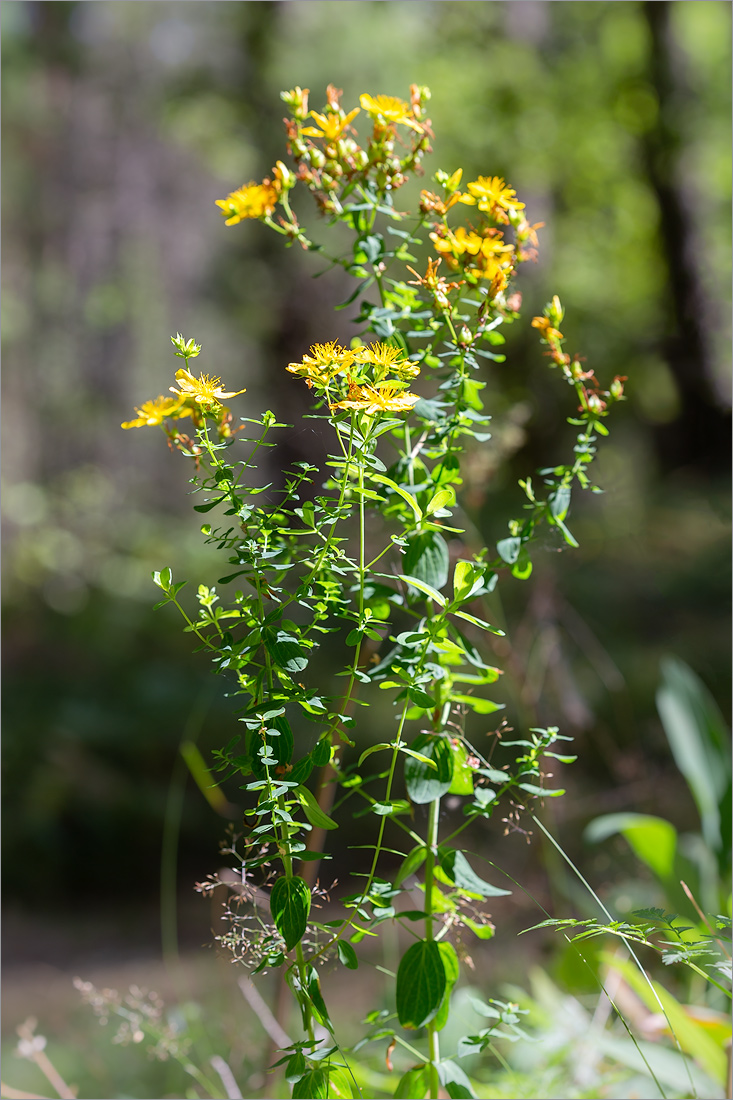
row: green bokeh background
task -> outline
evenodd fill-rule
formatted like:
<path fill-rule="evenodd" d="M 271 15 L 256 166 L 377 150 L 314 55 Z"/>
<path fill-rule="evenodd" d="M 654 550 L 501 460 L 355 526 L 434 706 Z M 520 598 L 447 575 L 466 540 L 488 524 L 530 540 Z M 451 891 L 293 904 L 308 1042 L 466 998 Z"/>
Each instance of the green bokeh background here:
<path fill-rule="evenodd" d="M 725 2 L 402 2 L 215 2 L 210 1 L 3 3 L 3 338 L 5 898 L 18 957 L 63 955 L 66 941 L 23 933 L 36 922 L 77 924 L 83 904 L 85 936 L 103 951 L 155 936 L 163 819 L 180 738 L 194 732 L 204 755 L 236 732 L 236 722 L 206 664 L 168 611 L 154 613 L 150 570 L 171 565 L 175 576 L 213 582 L 222 568 L 206 559 L 186 494 L 187 469 L 156 432 L 120 432 L 135 403 L 167 389 L 176 366 L 168 336 L 179 330 L 203 344 L 202 368 L 220 376 L 255 410 L 270 407 L 296 426 L 286 439 L 285 462 L 319 455 L 322 444 L 304 421 L 304 388 L 282 368 L 312 343 L 347 334 L 348 314 L 332 314 L 345 289 L 336 276 L 311 279 L 319 264 L 254 222 L 227 229 L 213 202 L 250 178 L 261 178 L 283 152 L 281 89 L 301 84 L 319 110 L 329 81 L 344 89 L 345 106 L 365 90 L 407 96 L 411 81 L 431 86 L 435 152 L 427 167 L 506 177 L 525 201 L 531 221 L 544 221 L 539 263 L 521 274 L 525 320 L 508 334 L 508 358 L 489 378 L 489 409 L 496 415 L 496 439 L 471 459 L 483 534 L 490 543 L 503 536 L 518 503 L 517 478 L 565 458 L 571 445 L 566 391 L 549 372 L 528 319 L 556 292 L 568 309 L 564 331 L 602 379 L 627 374 L 629 403 L 617 409 L 596 470 L 606 495 L 577 502 L 571 520 L 582 549 L 561 554 L 548 539 L 531 582 L 505 591 L 507 712 L 517 724 L 553 723 L 575 736 L 580 762 L 562 778 L 569 795 L 548 810 L 560 836 L 604 890 L 614 879 L 607 857 L 580 847 L 581 827 L 596 813 L 626 808 L 666 816 L 683 830 L 696 827 L 694 805 L 674 766 L 653 704 L 661 656 L 674 653 L 698 672 L 729 717 L 729 623 L 730 5 Z M 183 807 L 178 874 L 182 898 L 190 897 L 192 881 L 215 869 L 223 824 L 191 783 Z M 514 844 L 515 869 L 547 900 L 554 887 L 523 842 Z M 94 933 L 96 912 L 115 913 L 112 930 Z"/>

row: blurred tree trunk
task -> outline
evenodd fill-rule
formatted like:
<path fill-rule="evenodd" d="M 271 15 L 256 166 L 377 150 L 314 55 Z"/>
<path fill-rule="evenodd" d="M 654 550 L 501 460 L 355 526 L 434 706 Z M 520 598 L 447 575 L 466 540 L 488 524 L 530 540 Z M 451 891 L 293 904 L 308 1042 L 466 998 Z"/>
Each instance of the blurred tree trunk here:
<path fill-rule="evenodd" d="M 246 254 L 267 268 L 278 291 L 266 304 L 269 320 L 262 350 L 267 378 L 266 400 L 276 402 L 278 418 L 298 426 L 310 406 L 308 391 L 284 371 L 287 363 L 299 359 L 312 342 L 332 337 L 333 320 L 330 296 L 324 279 L 314 285 L 312 256 L 305 265 L 299 245 L 286 250 L 284 239 L 271 232 L 250 232 Z M 268 176 L 278 159 L 288 160 L 285 149 L 286 137 L 283 120 L 286 110 L 271 75 L 274 50 L 283 37 L 282 27 L 288 16 L 291 0 L 262 0 L 262 2 L 236 5 L 233 24 L 243 59 L 240 81 L 230 91 L 231 100 L 249 134 L 251 145 L 260 152 L 259 170 L 261 177 Z M 284 471 L 297 461 L 323 462 L 326 449 L 318 432 L 298 430 L 282 436 L 278 446 L 278 467 L 268 470 L 267 478 L 277 484 L 282 481 Z M 248 275 L 244 258 L 237 278 L 230 272 L 227 286 L 235 286 L 240 298 L 232 303 L 234 310 L 241 304 L 242 286 L 246 286 Z M 312 493 L 318 492 L 321 486 L 312 486 Z M 325 322 L 329 336 L 322 335 Z"/>
<path fill-rule="evenodd" d="M 683 60 L 671 28 L 671 0 L 646 0 L 641 7 L 651 36 L 650 79 L 657 95 L 659 108 L 657 125 L 642 138 L 643 164 L 659 205 L 661 246 L 669 274 L 668 312 L 670 333 L 661 350 L 676 380 L 682 407 L 678 419 L 656 429 L 656 443 L 660 460 L 666 469 L 693 465 L 711 474 L 729 469 L 730 441 L 730 416 L 716 398 L 711 349 L 706 330 L 713 311 L 706 297 L 700 275 L 693 211 L 681 184 L 679 159 L 684 137 L 680 130 L 681 106 L 689 91 L 685 86 Z"/>

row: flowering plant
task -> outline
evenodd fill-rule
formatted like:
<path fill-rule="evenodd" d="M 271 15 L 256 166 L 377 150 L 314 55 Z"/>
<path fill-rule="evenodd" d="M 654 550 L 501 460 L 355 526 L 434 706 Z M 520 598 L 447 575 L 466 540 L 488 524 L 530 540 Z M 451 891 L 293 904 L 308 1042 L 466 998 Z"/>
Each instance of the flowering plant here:
<path fill-rule="evenodd" d="M 258 483 L 256 457 L 285 426 L 272 411 L 235 422 L 224 401 L 242 394 L 190 369 L 202 348 L 178 334 L 172 344 L 184 363 L 168 396 L 145 402 L 124 428 L 159 424 L 173 447 L 194 462 L 195 511 L 220 515 L 202 526 L 205 539 L 231 566 L 216 589 L 200 585 L 196 613 L 184 608 L 169 568 L 153 574 L 164 604 L 174 603 L 236 698 L 243 733 L 215 753 L 215 769 L 242 782 L 245 826 L 229 845 L 241 884 L 228 906 L 229 928 L 220 940 L 255 973 L 279 967 L 301 1011 L 303 1036 L 285 1049 L 282 1060 L 294 1097 L 361 1096 L 358 1065 L 340 1043 L 321 988 L 320 967 L 328 960 L 356 970 L 359 943 L 396 921 L 411 940 L 398 965 L 393 1006 L 369 1015 L 365 1042 L 385 1040 L 407 1053 L 396 1097 L 474 1096 L 473 1086 L 458 1062 L 517 1026 L 515 1009 L 494 1000 L 483 1007 L 490 1024 L 446 1056 L 438 1044 L 470 939 L 489 940 L 494 931 L 485 900 L 510 892 L 478 875 L 459 843 L 465 828 L 504 811 L 516 820 L 534 800 L 563 794 L 546 786 L 548 761 L 571 762 L 557 728 L 534 729 L 507 741 L 508 725 L 491 719 L 504 705 L 484 694 L 500 677 L 481 640 L 502 632 L 488 620 L 482 604 L 503 576 L 530 577 L 536 529 L 545 522 L 576 546 L 566 523 L 574 489 L 593 488 L 588 471 L 611 404 L 623 399 L 623 378 L 603 392 L 591 370 L 563 349 L 563 311 L 557 296 L 532 323 L 573 393 L 569 423 L 578 430 L 572 460 L 521 482 L 527 502 L 493 552 L 476 542 L 462 491 L 465 455 L 490 438 L 481 367 L 503 360 L 501 326 L 518 320 L 522 300 L 514 282 L 520 265 L 535 258 L 538 238 L 514 189 L 498 176 L 481 176 L 462 187 L 462 171 L 436 172 L 414 212 L 398 208 L 396 196 L 430 150 L 429 90 L 412 85 L 409 102 L 390 96 L 362 94 L 359 107 L 345 111 L 332 85 L 322 112 L 309 110 L 307 90 L 285 92 L 288 165 L 279 160 L 267 179 L 240 187 L 217 203 L 229 226 L 254 219 L 351 276 L 355 333 L 347 346 L 330 339 L 283 368 L 311 390 L 315 417 L 327 424 L 334 442 L 324 470 L 296 461 L 278 488 Z M 352 804 L 373 824 L 368 870 L 336 919 L 321 921 L 311 910 L 323 838 Z M 310 191 L 326 226 L 343 225 L 354 235 L 350 251 L 332 256 L 301 224 L 290 202 L 294 192 Z M 395 705 L 396 728 L 377 743 L 364 737 L 369 705 L 387 698 Z M 320 644 L 332 633 L 343 643 L 343 667 L 312 670 Z M 463 809 L 441 837 L 441 808 L 447 795 Z M 402 859 L 393 878 L 385 870 L 385 852 Z M 369 122 L 361 144 L 355 124 L 358 115 Z M 429 245 L 423 265 L 414 253 Z M 205 891 L 222 885 L 212 876 Z"/>

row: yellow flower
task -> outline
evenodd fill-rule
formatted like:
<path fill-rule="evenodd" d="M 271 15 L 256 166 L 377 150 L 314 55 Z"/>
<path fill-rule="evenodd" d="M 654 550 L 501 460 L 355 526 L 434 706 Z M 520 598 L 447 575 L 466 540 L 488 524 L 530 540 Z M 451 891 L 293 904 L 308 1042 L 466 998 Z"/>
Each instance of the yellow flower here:
<path fill-rule="evenodd" d="M 515 190 L 505 183 L 504 179 L 500 177 L 487 177 L 479 176 L 477 180 L 467 184 L 469 193 L 478 201 L 479 209 L 484 212 L 495 212 L 498 206 L 506 210 L 518 210 L 523 209 L 525 204 L 517 201 Z"/>
<path fill-rule="evenodd" d="M 267 178 L 258 184 L 253 181 L 229 194 L 225 200 L 214 200 L 226 218 L 226 225 L 234 225 L 245 219 L 269 217 L 274 212 L 279 196 L 279 188 Z"/>
<path fill-rule="evenodd" d="M 434 244 L 436 251 L 445 254 L 449 253 L 455 256 L 461 256 L 467 253 L 470 257 L 481 254 L 485 257 L 499 253 L 512 251 L 512 246 L 504 243 L 500 234 L 490 231 L 490 235 L 482 236 L 473 231 L 468 231 L 461 225 L 453 232 L 449 231 L 445 237 L 431 232 L 430 237 Z"/>
<path fill-rule="evenodd" d="M 471 196 L 458 191 L 453 192 L 448 198 L 444 200 L 432 192 L 422 189 L 420 195 L 420 210 L 425 213 L 435 213 L 441 216 L 445 216 L 450 208 L 457 203 L 472 205 L 476 202 Z"/>
<path fill-rule="evenodd" d="M 160 426 L 166 418 L 171 417 L 178 419 L 192 415 L 192 410 L 184 405 L 180 396 L 178 399 L 161 395 L 156 398 L 147 401 L 134 410 L 139 414 L 136 419 L 122 423 L 121 428 L 126 429 L 142 426 Z"/>
<path fill-rule="evenodd" d="M 511 272 L 511 266 L 499 257 L 491 254 L 487 255 L 482 252 L 476 258 L 474 266 L 466 270 L 483 278 L 491 281 L 490 295 L 492 299 L 501 291 L 506 288 Z"/>
<path fill-rule="evenodd" d="M 355 362 L 355 353 L 338 345 L 335 340 L 324 344 L 317 344 L 310 347 L 310 355 L 304 355 L 300 363 L 290 363 L 286 368 L 288 372 L 299 375 L 305 379 L 309 385 L 316 383 L 325 385 L 336 375 L 349 368 Z"/>
<path fill-rule="evenodd" d="M 373 118 L 378 118 L 387 123 L 402 123 L 419 133 L 423 133 L 423 128 L 416 120 L 407 103 L 396 97 L 385 95 L 378 95 L 374 97 L 365 93 L 360 96 L 361 107 Z"/>
<path fill-rule="evenodd" d="M 396 383 L 381 383 L 374 387 L 368 386 L 350 385 L 347 398 L 330 406 L 332 412 L 340 409 L 362 411 L 368 414 L 374 414 L 387 411 L 392 412 L 403 412 L 410 411 L 416 402 L 420 399 L 418 395 L 405 392 Z"/>
<path fill-rule="evenodd" d="M 179 392 L 170 386 L 171 393 L 178 394 L 181 399 L 190 401 L 204 407 L 222 404 L 222 399 L 229 398 L 245 392 L 245 388 L 239 391 L 227 392 L 222 389 L 221 380 L 204 374 L 197 379 L 184 368 L 180 368 L 175 376 L 181 388 Z"/>
<path fill-rule="evenodd" d="M 321 129 L 319 130 L 313 127 L 305 128 L 300 132 L 304 135 L 320 138 L 330 143 L 338 140 L 355 116 L 360 112 L 360 108 L 356 108 L 348 114 L 342 117 L 334 113 L 326 115 L 311 111 L 311 117 L 315 119 Z"/>
<path fill-rule="evenodd" d="M 373 365 L 381 376 L 390 371 L 403 378 L 415 378 L 420 372 L 420 368 L 409 359 L 403 358 L 404 354 L 403 350 L 398 347 L 379 342 L 356 349 L 355 354 L 356 361 L 363 365 Z"/>

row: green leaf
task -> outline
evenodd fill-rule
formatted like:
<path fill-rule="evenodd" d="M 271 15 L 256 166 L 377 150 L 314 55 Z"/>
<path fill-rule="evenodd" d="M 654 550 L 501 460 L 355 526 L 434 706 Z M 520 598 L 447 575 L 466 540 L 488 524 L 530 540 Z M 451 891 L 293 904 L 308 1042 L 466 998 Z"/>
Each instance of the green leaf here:
<path fill-rule="evenodd" d="M 404 572 L 409 575 L 425 582 L 435 589 L 441 589 L 447 584 L 449 567 L 449 555 L 447 543 L 438 531 L 428 531 L 411 537 L 403 561 Z"/>
<path fill-rule="evenodd" d="M 307 1073 L 294 1084 L 292 1094 L 293 1100 L 325 1100 L 328 1096 L 328 1077 L 325 1071 L 321 1069 L 314 1069 Z"/>
<path fill-rule="evenodd" d="M 505 632 L 497 628 L 495 628 L 485 621 L 466 612 L 461 610 L 455 610 L 450 613 L 456 616 L 496 635 L 503 636 Z"/>
<path fill-rule="evenodd" d="M 445 941 L 440 941 L 438 945 L 440 950 L 446 976 L 446 987 L 441 1006 L 435 1018 L 434 1025 L 437 1031 L 442 1030 L 448 1021 L 450 1008 L 450 998 L 452 990 L 460 975 L 460 968 L 457 954 L 453 945 Z"/>
<path fill-rule="evenodd" d="M 291 674 L 303 671 L 307 666 L 308 660 L 295 634 L 281 627 L 267 626 L 263 632 L 263 642 L 268 652 L 276 664 L 287 672 Z"/>
<path fill-rule="evenodd" d="M 163 590 L 167 590 L 170 586 L 172 578 L 172 572 L 169 566 L 160 571 L 153 571 L 152 578 L 155 584 Z"/>
<path fill-rule="evenodd" d="M 417 589 L 432 599 L 441 606 L 446 606 L 447 601 L 440 593 L 428 583 L 412 576 L 408 575 L 399 575 L 399 579 L 411 586 Z"/>
<path fill-rule="evenodd" d="M 321 737 L 312 751 L 311 756 L 315 767 L 321 767 L 328 763 L 330 759 L 331 747 L 331 743 L 329 737 Z"/>
<path fill-rule="evenodd" d="M 453 761 L 453 776 L 448 793 L 461 796 L 471 796 L 474 792 L 474 770 L 468 763 L 469 754 L 464 745 L 459 742 L 458 744 L 451 743 L 451 749 Z"/>
<path fill-rule="evenodd" d="M 440 1082 L 452 1100 L 474 1100 L 476 1094 L 467 1075 L 456 1063 L 450 1060 L 439 1062 L 437 1068 Z"/>
<path fill-rule="evenodd" d="M 554 520 L 555 525 L 560 529 L 566 542 L 569 545 L 576 548 L 580 545 L 565 525 L 561 519 L 558 518 Z"/>
<path fill-rule="evenodd" d="M 332 1032 L 333 1028 L 330 1020 L 326 1005 L 321 992 L 320 981 L 318 973 L 314 966 L 309 966 L 307 970 L 306 981 L 306 991 L 317 1019 L 327 1028 Z"/>
<path fill-rule="evenodd" d="M 367 235 L 357 240 L 354 246 L 354 252 L 355 262 L 359 263 L 368 262 L 374 264 L 379 258 L 383 250 L 384 242 L 383 237 L 377 233 L 372 235 Z"/>
<path fill-rule="evenodd" d="M 395 748 L 392 744 L 384 742 L 386 743 L 379 743 L 369 747 L 362 753 L 358 760 L 357 767 L 360 767 L 364 760 L 374 753 L 386 749 Z M 381 687 L 385 687 L 382 683 Z"/>
<path fill-rule="evenodd" d="M 273 919 L 278 930 L 284 938 L 287 950 L 291 950 L 301 939 L 306 929 L 311 900 L 310 890 L 304 880 L 298 876 L 290 877 L 282 876 L 275 881 L 270 898 L 270 908 Z"/>
<path fill-rule="evenodd" d="M 437 770 L 437 766 L 435 762 L 428 757 L 407 747 L 401 746 L 399 750 L 400 752 L 413 758 L 419 761 L 436 772 Z"/>
<path fill-rule="evenodd" d="M 549 499 L 551 511 L 553 518 L 561 521 L 565 520 L 569 509 L 571 498 L 571 486 L 568 484 L 561 484 L 551 495 Z"/>
<path fill-rule="evenodd" d="M 519 783 L 519 788 L 534 796 L 543 798 L 546 797 L 559 797 L 565 794 L 565 789 L 547 789 L 531 783 Z"/>
<path fill-rule="evenodd" d="M 723 718 L 707 688 L 689 667 L 678 659 L 669 658 L 662 661 L 662 683 L 656 698 L 657 707 L 675 762 L 688 783 L 700 813 L 703 835 L 708 845 L 721 856 L 723 865 L 727 862 L 726 856 L 730 851 L 731 821 L 730 736 Z"/>
<path fill-rule="evenodd" d="M 412 509 L 419 522 L 423 517 L 423 513 L 413 495 L 411 494 L 385 475 L 377 473 L 370 475 L 370 480 L 386 486 L 399 495 Z"/>
<path fill-rule="evenodd" d="M 426 510 L 426 515 L 431 515 L 455 504 L 456 498 L 455 492 L 452 487 L 439 489 L 432 498 L 429 503 Z"/>
<path fill-rule="evenodd" d="M 354 1095 L 351 1082 L 346 1073 L 338 1067 L 330 1067 L 328 1073 L 328 1096 L 334 1100 L 351 1100 Z"/>
<path fill-rule="evenodd" d="M 286 718 L 280 714 L 268 719 L 269 727 L 265 735 L 267 744 L 272 751 L 275 761 L 275 766 L 288 766 L 292 757 L 294 746 L 294 740 L 291 728 Z M 245 743 L 247 754 L 252 760 L 252 769 L 257 779 L 264 779 L 266 775 L 266 770 L 257 750 L 263 746 L 263 737 L 260 729 L 248 730 Z M 277 730 L 277 735 L 272 732 Z"/>
<path fill-rule="evenodd" d="M 616 833 L 622 833 L 637 856 L 658 877 L 664 881 L 669 879 L 673 876 L 677 843 L 677 832 L 673 825 L 667 821 L 656 816 L 626 812 L 600 816 L 592 821 L 585 830 L 583 838 L 592 843 L 597 843 Z"/>
<path fill-rule="evenodd" d="M 441 1005 L 446 986 L 446 974 L 439 946 L 435 941 L 420 940 L 412 944 L 400 961 L 396 982 L 396 1003 L 399 1022 L 404 1028 L 417 1029 L 422 1027 L 435 1017 Z"/>
<path fill-rule="evenodd" d="M 425 804 L 433 801 L 448 792 L 453 778 L 453 756 L 449 739 L 442 735 L 425 733 L 417 735 L 411 747 L 432 761 L 436 766 L 432 767 L 411 756 L 405 762 L 405 782 L 408 796 L 414 803 Z"/>
<path fill-rule="evenodd" d="M 356 970 L 359 965 L 356 953 L 352 945 L 348 942 L 339 939 L 337 944 L 338 954 L 339 958 L 343 965 L 349 969 Z"/>
<path fill-rule="evenodd" d="M 205 513 L 211 510 L 224 500 L 226 500 L 226 496 L 222 495 L 201 505 L 193 505 L 194 510 L 200 513 Z"/>
<path fill-rule="evenodd" d="M 441 850 L 440 866 L 449 879 L 458 888 L 487 897 L 511 895 L 511 891 L 495 887 L 479 877 L 472 869 L 463 852 L 453 849 Z"/>
<path fill-rule="evenodd" d="M 454 570 L 453 583 L 454 599 L 458 604 L 467 600 L 483 585 L 485 569 L 475 563 L 463 560 L 459 560 L 456 564 Z"/>
<path fill-rule="evenodd" d="M 429 1070 L 426 1064 L 414 1066 L 403 1075 L 398 1084 L 394 1094 L 395 1100 L 423 1100 L 430 1087 Z"/>
<path fill-rule="evenodd" d="M 411 687 L 407 689 L 407 694 L 410 700 L 423 709 L 428 710 L 432 710 L 436 707 L 435 699 L 426 692 L 416 687 Z"/>
<path fill-rule="evenodd" d="M 492 701 L 478 697 L 470 695 L 457 694 L 452 697 L 453 701 L 459 702 L 471 708 L 476 714 L 490 714 L 500 709 L 504 709 L 504 704 L 498 704 Z"/>
<path fill-rule="evenodd" d="M 403 881 L 416 871 L 426 859 L 426 849 L 424 845 L 418 845 L 407 854 L 398 870 L 394 882 L 395 888 L 399 887 Z"/>
<path fill-rule="evenodd" d="M 291 771 L 287 773 L 288 782 L 301 784 L 305 783 L 309 777 L 313 769 L 313 765 L 312 754 L 309 754 L 294 763 Z"/>
<path fill-rule="evenodd" d="M 338 829 L 336 822 L 324 812 L 318 804 L 316 796 L 306 787 L 296 787 L 294 793 L 303 808 L 303 812 L 315 829 Z"/>
<path fill-rule="evenodd" d="M 497 542 L 497 550 L 501 558 L 510 565 L 514 563 L 518 558 L 521 546 L 521 539 L 518 537 L 508 537 Z"/>
<path fill-rule="evenodd" d="M 285 1074 L 286 1080 L 291 1084 L 298 1080 L 307 1072 L 307 1068 L 304 1056 L 300 1051 L 298 1051 L 287 1060 Z"/>
<path fill-rule="evenodd" d="M 533 564 L 529 557 L 525 552 L 521 552 L 517 561 L 511 566 L 511 572 L 514 577 L 521 580 L 527 580 L 531 576 L 533 569 Z"/>
<path fill-rule="evenodd" d="M 403 799 L 394 799 L 389 801 L 380 801 L 374 802 L 371 806 L 372 812 L 379 816 L 391 816 L 409 813 L 411 808 L 409 802 Z"/>
<path fill-rule="evenodd" d="M 495 927 L 490 923 L 482 924 L 472 919 L 462 915 L 461 919 L 463 924 L 467 927 L 481 940 L 487 940 L 493 938 L 495 931 Z"/>

